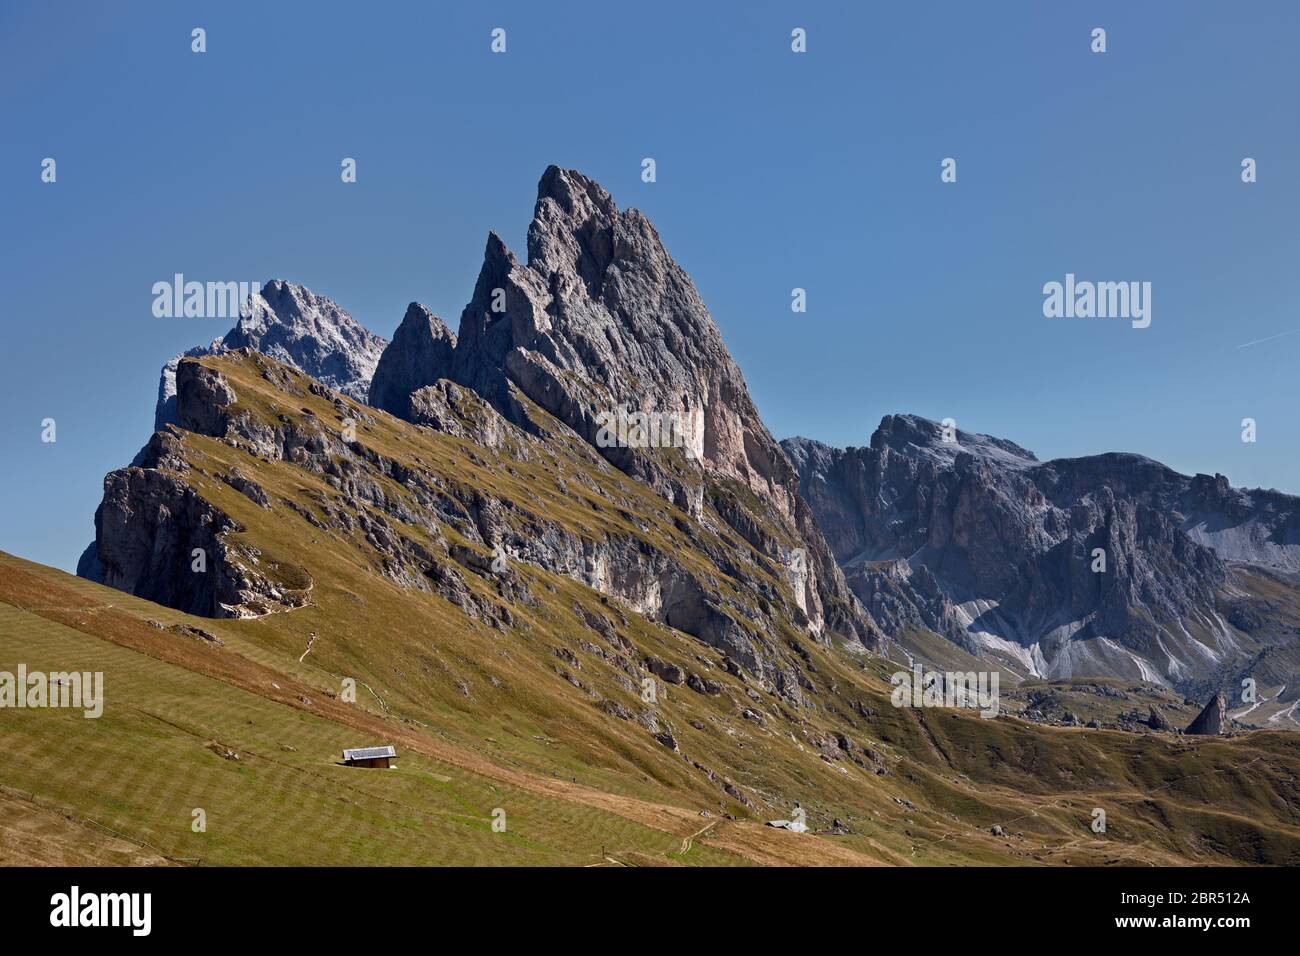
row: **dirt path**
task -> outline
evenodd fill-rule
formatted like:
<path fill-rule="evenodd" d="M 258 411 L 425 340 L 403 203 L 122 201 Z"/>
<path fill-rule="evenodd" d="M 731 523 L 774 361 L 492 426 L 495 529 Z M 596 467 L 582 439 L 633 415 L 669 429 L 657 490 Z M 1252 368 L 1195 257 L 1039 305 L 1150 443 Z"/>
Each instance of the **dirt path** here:
<path fill-rule="evenodd" d="M 683 839 L 680 853 L 684 855 L 689 852 L 695 839 L 702 836 L 703 834 L 716 825 L 717 821 L 715 819 L 696 832 L 691 834 Z"/>

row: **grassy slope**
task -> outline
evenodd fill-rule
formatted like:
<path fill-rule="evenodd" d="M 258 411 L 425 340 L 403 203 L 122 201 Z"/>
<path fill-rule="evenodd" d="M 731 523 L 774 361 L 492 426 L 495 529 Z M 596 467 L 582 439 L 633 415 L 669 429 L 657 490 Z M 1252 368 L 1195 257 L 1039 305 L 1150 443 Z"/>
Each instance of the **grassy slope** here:
<path fill-rule="evenodd" d="M 720 655 L 690 637 L 646 620 L 567 578 L 517 563 L 540 607 L 512 606 L 516 625 L 505 633 L 473 622 L 435 594 L 402 589 L 381 575 L 375 553 L 359 538 L 315 528 L 281 503 L 332 501 L 335 492 L 316 475 L 286 462 L 266 462 L 216 440 L 186 435 L 190 485 L 249 529 L 243 536 L 294 583 L 312 582 L 311 606 L 254 620 L 199 620 L 9 556 L 0 558 L 0 668 L 54 666 L 106 671 L 108 706 L 99 722 L 58 711 L 0 712 L 0 745 L 19 756 L 2 778 L 11 800 L 33 799 L 78 826 L 107 827 L 149 856 L 214 863 L 598 863 L 601 851 L 622 863 L 765 863 L 1300 862 L 1300 797 L 1295 782 L 1300 743 L 1292 733 L 1197 741 L 1032 726 L 1008 718 L 986 721 L 962 712 L 895 710 L 888 701 L 889 663 L 828 651 L 804 639 L 817 706 L 797 713 L 767 694 L 756 702 L 720 666 Z M 691 541 L 712 533 L 580 449 L 551 443 L 522 461 L 361 408 L 360 442 L 390 457 L 434 469 L 444 480 L 482 488 L 590 537 L 622 529 L 703 564 Z M 577 640 L 600 643 L 574 607 L 602 616 L 636 649 L 721 681 L 726 691 L 716 698 L 662 685 L 658 712 L 689 757 L 740 786 L 757 805 L 747 809 L 636 723 L 608 717 L 592 694 L 642 708 L 607 662 L 583 651 Z M 335 429 L 341 417 L 327 399 L 280 392 L 247 359 L 204 359 L 230 377 L 244 409 L 263 417 L 311 415 Z M 335 765 L 343 746 L 397 743 L 399 770 L 367 772 Z M 821 755 L 815 742 L 834 731 L 876 751 L 887 773 Z M 816 830 L 839 818 L 849 835 L 800 835 L 761 826 L 762 818 L 787 817 L 798 800 Z M 213 476 L 234 466 L 257 479 L 274 502 L 268 512 Z M 35 855 L 0 802 L 0 860 Z M 224 640 L 222 648 L 147 624 L 199 626 Z M 333 698 L 346 675 L 362 688 L 354 705 Z M 492 834 L 488 820 L 495 807 L 507 810 L 508 832 Z M 1097 805 L 1108 811 L 1105 836 L 1087 828 Z M 193 807 L 208 811 L 208 833 L 189 830 Z M 496 598 L 491 582 L 465 575 L 485 600 Z M 559 660 L 557 648 L 576 652 L 580 668 Z M 747 707 L 765 715 L 762 726 L 739 715 Z M 239 752 L 239 761 L 223 759 L 210 745 Z M 401 530 L 432 545 L 421 527 Z"/>
<path fill-rule="evenodd" d="M 108 683 L 106 716 L 95 722 L 63 711 L 8 712 L 0 731 L 7 752 L 22 755 L 6 767 L 6 790 L 126 837 L 147 854 L 208 862 L 371 862 L 596 863 L 601 844 L 614 859 L 633 862 L 1074 862 L 1214 860 L 1213 849 L 1255 846 L 1255 857 L 1272 862 L 1295 861 L 1297 793 L 1279 779 L 1296 758 L 1292 734 L 1258 734 L 1229 741 L 1179 741 L 1029 726 L 1005 719 L 986 721 L 945 712 L 879 710 L 880 747 L 896 759 L 890 777 L 865 779 L 853 766 L 846 787 L 805 786 L 810 819 L 837 812 L 856 832 L 841 838 L 800 836 L 745 823 L 701 818 L 671 790 L 660 804 L 519 771 L 511 754 L 490 756 L 449 743 L 435 731 L 404 724 L 361 701 L 353 707 L 333 701 L 294 679 L 293 658 L 272 671 L 229 644 L 221 649 L 144 624 L 144 620 L 181 621 L 186 617 L 6 555 L 0 565 L 0 581 L 7 602 L 0 617 L 0 664 L 101 669 Z M 403 753 L 398 772 L 363 772 L 334 765 L 343 745 L 395 741 Z M 30 860 L 32 847 L 6 825 L 5 861 Z M 1085 827 L 1096 804 L 1108 809 L 1108 838 L 1093 835 Z M 491 835 L 487 820 L 497 805 L 508 810 L 508 834 Z M 189 832 L 190 811 L 199 805 L 209 813 L 207 834 Z M 225 637 L 238 622 L 187 619 Z M 682 857 L 681 840 L 714 821 L 716 825 Z M 240 762 L 227 761 L 208 747 L 213 742 L 240 753 Z M 997 822 L 1014 835 L 999 841 L 985 830 Z M 1285 826 L 1263 826 L 1261 819 L 1289 821 Z M 513 830 L 536 846 L 516 844 Z"/>
<path fill-rule="evenodd" d="M 31 794 L 41 806 L 64 808 L 76 819 L 167 858 L 218 864 L 514 864 L 582 864 L 600 861 L 600 849 L 672 859 L 695 821 L 671 809 L 582 798 L 580 789 L 489 766 L 478 757 L 360 706 L 300 699 L 309 689 L 230 650 L 150 627 L 136 613 L 146 610 L 155 618 L 173 617 L 134 599 L 5 558 L 5 597 L 65 600 L 71 611 L 23 610 L 8 603 L 0 605 L 0 658 L 10 670 L 19 659 L 33 669 L 77 669 L 105 672 L 107 704 L 102 718 L 87 721 L 77 710 L 6 711 L 1 735 L 9 752 L 4 783 L 15 794 Z M 379 741 L 397 741 L 402 753 L 395 771 L 366 771 L 338 765 L 342 747 Z M 696 845 L 691 862 L 741 862 L 729 854 Z M 500 806 L 508 813 L 506 833 L 491 832 L 492 811 Z M 192 832 L 193 809 L 207 811 L 207 833 Z M 85 629 L 109 635 L 107 640 L 90 637 Z M 9 862 L 24 856 L 11 846 Z"/>

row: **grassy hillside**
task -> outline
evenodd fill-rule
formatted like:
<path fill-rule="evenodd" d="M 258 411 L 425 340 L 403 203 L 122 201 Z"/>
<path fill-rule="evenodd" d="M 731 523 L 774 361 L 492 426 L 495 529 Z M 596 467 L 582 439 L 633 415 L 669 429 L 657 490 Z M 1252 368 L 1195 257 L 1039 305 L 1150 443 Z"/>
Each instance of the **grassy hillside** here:
<path fill-rule="evenodd" d="M 799 704 L 726 667 L 721 652 L 553 569 L 517 559 L 505 578 L 467 569 L 491 554 L 454 520 L 415 509 L 407 469 L 450 496 L 491 498 L 523 541 L 558 526 L 587 541 L 619 533 L 671 553 L 741 602 L 754 600 L 751 580 L 790 587 L 762 556 L 715 521 L 693 518 L 602 462 L 576 439 L 542 442 L 512 433 L 496 448 L 409 424 L 317 389 L 307 379 L 257 356 L 231 355 L 201 360 L 228 378 L 248 419 L 334 433 L 355 418 L 359 452 L 338 456 L 333 473 L 260 453 L 250 443 L 184 433 L 184 467 L 170 472 L 243 528 L 227 536 L 282 592 L 301 595 L 305 605 L 245 620 L 194 617 L 0 553 L 0 666 L 104 671 L 107 703 L 99 720 L 60 710 L 0 711 L 0 742 L 10 755 L 0 792 L 0 861 L 56 862 L 41 833 L 99 862 L 558 865 L 1300 863 L 1300 737 L 1280 731 L 1206 740 L 1035 725 L 1012 717 L 891 706 L 888 678 L 898 665 L 833 641 L 821 645 L 791 625 L 770 636 L 797 665 L 803 694 Z M 435 589 L 403 577 L 372 531 L 377 526 L 434 554 L 457 553 L 473 615 Z M 640 696 L 646 657 L 709 680 L 716 694 L 657 678 L 654 704 Z M 395 743 L 397 770 L 362 770 L 338 765 L 343 747 Z M 339 476 L 382 489 L 388 509 L 341 494 Z M 797 804 L 807 813 L 810 834 L 773 829 L 764 820 L 791 817 Z M 265 491 L 265 507 L 227 480 L 236 469 Z M 1106 833 L 1090 829 L 1095 807 L 1107 813 Z M 206 811 L 206 833 L 190 828 L 196 807 Z M 505 833 L 490 826 L 497 809 L 505 811 Z M 345 678 L 356 681 L 356 702 L 345 700 Z M 708 555 L 728 552 L 725 569 Z"/>

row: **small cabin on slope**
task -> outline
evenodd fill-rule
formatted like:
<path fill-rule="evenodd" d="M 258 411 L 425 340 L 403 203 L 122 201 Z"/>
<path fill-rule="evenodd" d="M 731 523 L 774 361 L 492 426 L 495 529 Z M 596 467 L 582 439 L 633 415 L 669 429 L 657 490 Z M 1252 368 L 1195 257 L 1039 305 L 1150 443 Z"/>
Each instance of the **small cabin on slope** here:
<path fill-rule="evenodd" d="M 396 757 L 395 746 L 386 746 L 345 749 L 343 753 L 344 763 L 349 766 L 380 768 L 389 768 L 391 765 L 390 761 Z"/>

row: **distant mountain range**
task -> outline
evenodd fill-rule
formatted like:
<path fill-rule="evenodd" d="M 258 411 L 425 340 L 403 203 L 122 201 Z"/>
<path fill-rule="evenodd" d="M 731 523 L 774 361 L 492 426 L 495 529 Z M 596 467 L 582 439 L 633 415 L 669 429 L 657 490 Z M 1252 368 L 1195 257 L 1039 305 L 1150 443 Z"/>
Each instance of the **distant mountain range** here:
<path fill-rule="evenodd" d="M 1209 686 L 1232 685 L 1264 667 L 1275 682 L 1300 692 L 1296 662 L 1300 623 L 1288 603 L 1270 599 L 1270 592 L 1294 590 L 1300 577 L 1300 499 L 1271 491 L 1232 489 L 1223 475 L 1187 477 L 1145 457 L 1116 453 L 1044 462 L 1010 441 L 952 429 L 911 415 L 886 416 L 866 447 L 840 450 L 801 437 L 781 443 L 800 475 L 800 491 L 807 499 L 854 591 L 886 634 L 897 638 L 917 629 L 939 633 L 978 656 L 999 661 L 1021 675 L 1051 678 L 1109 676 L 1152 681 L 1199 694 Z"/>

